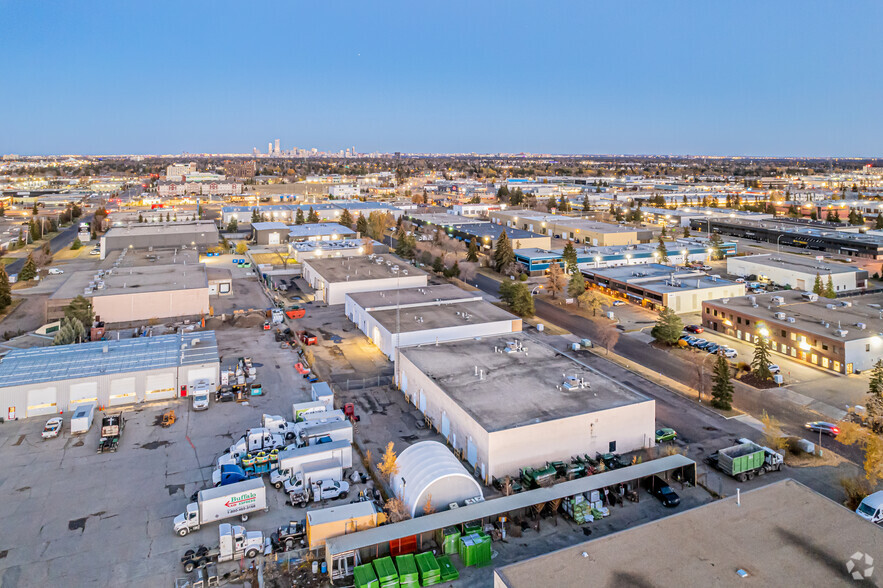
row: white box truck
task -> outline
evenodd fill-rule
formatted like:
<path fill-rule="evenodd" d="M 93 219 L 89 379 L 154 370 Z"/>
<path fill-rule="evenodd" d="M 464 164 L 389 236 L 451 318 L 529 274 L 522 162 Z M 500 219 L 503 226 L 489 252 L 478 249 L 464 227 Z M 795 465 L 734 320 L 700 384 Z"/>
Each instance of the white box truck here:
<path fill-rule="evenodd" d="M 270 475 L 270 483 L 279 490 L 287 479 L 303 470 L 310 464 L 330 460 L 336 460 L 342 468 L 352 468 L 352 446 L 347 440 L 340 440 L 331 442 L 282 451 L 278 455 L 277 469 L 271 470 Z"/>
<path fill-rule="evenodd" d="M 309 402 L 299 403 L 292 406 L 294 423 L 303 420 L 303 415 L 318 412 L 326 412 L 326 404 L 320 401 L 313 401 Z"/>
<path fill-rule="evenodd" d="M 200 491 L 196 502 L 188 504 L 184 512 L 174 518 L 174 531 L 181 536 L 186 536 L 189 532 L 198 530 L 202 524 L 214 522 L 237 516 L 243 521 L 247 520 L 250 513 L 262 510 L 266 512 L 268 508 L 265 485 L 261 477 L 236 483 Z"/>
<path fill-rule="evenodd" d="M 78 406 L 75 410 L 71 420 L 71 434 L 80 434 L 87 433 L 90 429 L 92 425 L 96 408 L 95 403 L 86 403 Z"/>
<path fill-rule="evenodd" d="M 333 410 L 334 406 L 334 395 L 332 390 L 327 382 L 316 382 L 311 385 L 311 397 L 313 401 L 324 402 L 327 411 Z"/>
<path fill-rule="evenodd" d="M 199 411 L 209 409 L 210 397 L 210 382 L 207 380 L 199 380 L 191 387 L 190 392 L 193 411 Z"/>
<path fill-rule="evenodd" d="M 321 423 L 305 427 L 300 431 L 297 440 L 298 447 L 304 447 L 310 445 L 322 444 L 342 440 L 352 443 L 353 439 L 352 423 L 347 420 L 333 422 Z"/>

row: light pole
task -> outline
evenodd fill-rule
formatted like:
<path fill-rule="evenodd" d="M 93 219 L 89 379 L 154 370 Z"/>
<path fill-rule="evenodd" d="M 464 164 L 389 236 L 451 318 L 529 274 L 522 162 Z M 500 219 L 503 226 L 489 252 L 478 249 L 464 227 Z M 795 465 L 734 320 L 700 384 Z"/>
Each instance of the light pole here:
<path fill-rule="evenodd" d="M 776 241 L 777 249 L 777 254 L 780 254 L 780 246 L 779 241 L 784 235 L 785 234 L 781 234 L 777 237 Z"/>

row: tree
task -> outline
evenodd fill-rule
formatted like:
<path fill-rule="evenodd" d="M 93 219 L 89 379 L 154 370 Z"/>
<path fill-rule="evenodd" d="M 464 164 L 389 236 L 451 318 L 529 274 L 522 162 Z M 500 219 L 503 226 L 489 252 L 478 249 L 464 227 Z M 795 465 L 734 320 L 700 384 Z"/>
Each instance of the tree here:
<path fill-rule="evenodd" d="M 317 214 L 314 210 L 312 206 L 310 206 L 308 214 L 306 220 L 307 223 L 311 223 L 311 224 L 319 222 L 319 218 Z"/>
<path fill-rule="evenodd" d="M 352 228 L 353 223 L 353 219 L 351 214 L 348 209 L 344 209 L 338 220 L 339 224 L 340 224 L 349 228 Z"/>
<path fill-rule="evenodd" d="M 82 322 L 75 318 L 66 317 L 61 320 L 59 328 L 53 340 L 53 345 L 66 345 L 84 341 L 86 337 L 86 331 Z"/>
<path fill-rule="evenodd" d="M 603 304 L 599 295 L 591 290 L 586 290 L 578 299 L 579 304 L 592 311 L 593 316 L 597 316 L 597 313 L 603 309 Z"/>
<path fill-rule="evenodd" d="M 651 331 L 651 336 L 659 342 L 669 345 L 675 345 L 680 337 L 683 330 L 683 323 L 680 317 L 669 307 L 665 307 L 660 314 L 656 324 Z"/>
<path fill-rule="evenodd" d="M 551 212 L 552 210 L 557 208 L 558 204 L 554 196 L 550 196 L 547 202 L 546 206 L 547 210 Z"/>
<path fill-rule="evenodd" d="M 788 442 L 782 428 L 782 423 L 770 415 L 764 410 L 760 419 L 763 426 L 763 441 L 767 446 L 775 450 L 786 449 Z"/>
<path fill-rule="evenodd" d="M 295 224 L 298 225 L 302 225 L 305 223 L 304 214 L 302 209 L 298 208 L 295 217 Z"/>
<path fill-rule="evenodd" d="M 5 206 L 1 204 L 0 205 L 0 217 L 4 217 L 5 215 Z"/>
<path fill-rule="evenodd" d="M 510 309 L 514 314 L 524 317 L 533 316 L 535 313 L 534 302 L 530 292 L 526 283 L 517 281 L 514 285 L 514 291 L 513 300 Z"/>
<path fill-rule="evenodd" d="M 479 249 L 477 240 L 474 236 L 470 241 L 468 247 L 466 258 L 466 262 L 477 262 Z"/>
<path fill-rule="evenodd" d="M 367 235 L 368 230 L 368 226 L 367 219 L 360 213 L 358 218 L 356 222 L 356 231 L 361 235 Z"/>
<path fill-rule="evenodd" d="M 445 277 L 452 278 L 459 278 L 461 272 L 459 264 L 456 260 L 453 265 L 449 268 L 445 269 L 444 272 Z"/>
<path fill-rule="evenodd" d="M 77 295 L 64 309 L 64 313 L 66 317 L 78 320 L 82 325 L 91 327 L 94 321 L 94 314 L 92 304 L 90 300 L 81 295 Z"/>
<path fill-rule="evenodd" d="M 33 205 L 32 211 L 32 215 L 36 217 L 39 213 L 37 202 L 35 201 Z"/>
<path fill-rule="evenodd" d="M 883 212 L 879 213 L 878 212 L 875 222 L 875 227 L 873 227 L 877 230 L 883 230 Z"/>
<path fill-rule="evenodd" d="M 873 486 L 883 477 L 883 437 L 856 423 L 841 421 L 836 424 L 840 430 L 837 436 L 838 442 L 848 446 L 855 445 L 865 450 L 865 456 L 863 466 L 866 480 Z"/>
<path fill-rule="evenodd" d="M 579 273 L 577 254 L 574 246 L 572 242 L 568 240 L 563 250 L 562 257 L 564 264 L 565 271 L 571 274 Z"/>
<path fill-rule="evenodd" d="M 821 278 L 819 273 L 817 273 L 815 278 L 814 285 L 812 291 L 814 293 L 821 296 L 824 291 Z"/>
<path fill-rule="evenodd" d="M 733 390 L 733 385 L 730 379 L 730 369 L 729 364 L 724 356 L 720 354 L 715 364 L 713 378 L 713 384 L 711 392 L 712 396 L 711 405 L 716 408 L 722 410 L 729 410 L 732 408 Z"/>
<path fill-rule="evenodd" d="M 445 269 L 443 261 L 441 257 L 437 256 L 433 259 L 432 269 L 437 273 L 441 273 Z"/>
<path fill-rule="evenodd" d="M 396 236 L 396 245 L 394 251 L 400 257 L 408 259 L 414 257 L 414 250 L 416 246 L 416 239 L 413 235 L 409 235 L 403 228 L 400 228 Z"/>
<path fill-rule="evenodd" d="M 41 238 L 41 231 L 36 220 L 32 218 L 29 222 L 29 231 L 32 243 Z"/>
<path fill-rule="evenodd" d="M 81 248 L 82 248 L 82 243 L 79 238 L 80 237 L 76 237 L 72 244 L 70 249 L 73 250 L 77 250 Z"/>
<path fill-rule="evenodd" d="M 498 201 L 505 203 L 509 201 L 510 193 L 507 186 L 503 185 L 498 189 L 496 194 Z"/>
<path fill-rule="evenodd" d="M 368 255 L 373 254 L 374 251 L 373 246 L 373 242 L 370 238 L 366 237 L 362 239 L 362 245 L 361 249 L 363 254 Z"/>
<path fill-rule="evenodd" d="M 387 513 L 388 519 L 390 523 L 395 523 L 410 519 L 411 518 L 407 508 L 401 499 L 394 497 L 388 500 L 384 505 L 384 509 Z"/>
<path fill-rule="evenodd" d="M 554 299 L 565 290 L 566 283 L 566 278 L 560 266 L 557 262 L 552 262 L 549 267 L 549 271 L 547 281 L 547 286 L 553 299 Z"/>
<path fill-rule="evenodd" d="M 751 364 L 752 372 L 759 380 L 766 381 L 772 379 L 772 374 L 769 368 L 770 362 L 769 342 L 766 337 L 761 336 L 756 339 L 754 354 Z"/>
<path fill-rule="evenodd" d="M 568 297 L 578 299 L 586 290 L 586 282 L 584 277 L 581 272 L 576 272 L 571 275 L 567 288 Z"/>
<path fill-rule="evenodd" d="M 390 480 L 399 470 L 397 462 L 397 456 L 394 450 L 394 444 L 391 440 L 387 445 L 386 449 L 382 457 L 382 461 L 376 465 L 382 476 L 383 476 Z"/>
<path fill-rule="evenodd" d="M 878 359 L 872 370 L 868 390 L 868 398 L 865 404 L 869 417 L 876 419 L 883 417 L 883 359 Z"/>
<path fill-rule="evenodd" d="M 242 255 L 246 254 L 248 250 L 248 246 L 247 245 L 244 241 L 241 241 L 236 244 L 235 249 L 235 253 L 238 255 Z"/>
<path fill-rule="evenodd" d="M 658 240 L 658 245 L 656 249 L 658 259 L 660 263 L 666 263 L 669 261 L 668 252 L 661 235 Z"/>
<path fill-rule="evenodd" d="M 583 200 L 582 207 L 583 211 L 590 211 L 591 207 L 588 195 L 585 195 Z"/>
<path fill-rule="evenodd" d="M 37 268 L 36 263 L 33 258 L 32 254 L 29 254 L 25 263 L 18 275 L 18 281 L 25 281 L 32 280 L 37 274 Z"/>
<path fill-rule="evenodd" d="M 367 231 L 369 236 L 376 241 L 382 241 L 387 230 L 395 225 L 395 219 L 392 214 L 385 212 L 375 211 L 370 213 L 367 222 Z"/>
<path fill-rule="evenodd" d="M 513 304 L 516 292 L 515 286 L 518 284 L 510 280 L 505 280 L 500 283 L 499 290 L 499 296 L 502 302 L 510 306 Z"/>
<path fill-rule="evenodd" d="M 437 511 L 432 504 L 432 495 L 430 492 L 427 496 L 426 501 L 423 507 L 423 514 L 426 515 L 432 514 Z"/>
<path fill-rule="evenodd" d="M 609 354 L 609 350 L 615 347 L 620 335 L 620 331 L 612 324 L 607 324 L 600 329 L 600 331 L 596 334 L 595 339 L 605 350 L 605 354 Z"/>
<path fill-rule="evenodd" d="M 260 222 L 261 218 L 260 214 L 257 208 L 253 208 L 251 216 L 251 223 L 253 223 Z"/>
<path fill-rule="evenodd" d="M 139 223 L 144 223 L 144 219 L 143 214 L 139 212 L 138 218 L 137 221 Z"/>
<path fill-rule="evenodd" d="M 497 241 L 496 247 L 493 256 L 494 269 L 498 272 L 502 273 L 508 266 L 514 262 L 514 253 L 509 239 L 505 230 L 501 232 L 501 234 Z"/>
<path fill-rule="evenodd" d="M 719 233 L 712 233 L 709 239 L 710 248 L 712 249 L 711 256 L 713 260 L 721 259 L 722 255 L 721 246 L 722 248 L 723 241 Z"/>
<path fill-rule="evenodd" d="M 10 306 L 12 302 L 11 291 L 8 275 L 4 268 L 0 267 L 0 311 L 3 311 Z"/>
<path fill-rule="evenodd" d="M 229 222 L 227 226 L 227 231 L 230 232 L 237 232 L 238 230 L 238 222 L 236 218 L 232 217 Z"/>
<path fill-rule="evenodd" d="M 690 237 L 690 234 L 689 227 L 685 226 L 683 230 L 683 235 L 685 238 Z"/>
<path fill-rule="evenodd" d="M 836 298 L 836 294 L 833 283 L 831 274 L 828 274 L 823 296 L 830 299 Z"/>

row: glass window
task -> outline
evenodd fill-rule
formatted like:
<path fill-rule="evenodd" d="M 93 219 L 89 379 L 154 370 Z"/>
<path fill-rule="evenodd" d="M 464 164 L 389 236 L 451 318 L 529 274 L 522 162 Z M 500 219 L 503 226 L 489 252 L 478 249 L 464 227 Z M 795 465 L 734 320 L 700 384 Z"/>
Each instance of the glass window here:
<path fill-rule="evenodd" d="M 784 330 L 781 331 L 781 335 L 783 338 L 787 338 L 787 332 Z"/>
<path fill-rule="evenodd" d="M 826 344 L 822 344 L 822 350 L 828 350 L 828 345 Z"/>
<path fill-rule="evenodd" d="M 796 333 L 792 332 L 791 334 L 790 332 L 790 337 L 792 341 L 796 341 L 797 340 L 797 336 Z"/>

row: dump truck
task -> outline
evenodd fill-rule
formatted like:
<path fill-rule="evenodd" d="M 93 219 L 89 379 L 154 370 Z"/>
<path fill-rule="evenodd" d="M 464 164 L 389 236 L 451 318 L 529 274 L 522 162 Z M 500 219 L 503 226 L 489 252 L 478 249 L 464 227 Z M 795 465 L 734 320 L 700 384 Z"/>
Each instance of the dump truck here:
<path fill-rule="evenodd" d="M 736 445 L 713 453 L 706 458 L 706 462 L 739 481 L 744 482 L 751 479 L 756 475 L 762 475 L 769 471 L 779 471 L 783 462 L 783 457 L 779 454 L 756 444 L 746 439 L 739 439 L 740 443 Z"/>
<path fill-rule="evenodd" d="M 260 531 L 246 531 L 242 526 L 234 526 L 228 523 L 222 523 L 219 527 L 219 542 L 218 546 L 211 548 L 204 546 L 188 550 L 181 559 L 184 569 L 188 573 L 214 562 L 225 562 L 244 557 L 253 558 L 261 554 L 269 554 L 271 550 L 270 538 L 264 538 Z"/>
<path fill-rule="evenodd" d="M 120 413 L 110 415 L 105 415 L 102 419 L 99 443 L 98 448 L 98 453 L 102 453 L 106 451 L 115 452 L 117 449 L 121 435 L 125 425 L 125 420 Z"/>
<path fill-rule="evenodd" d="M 266 495 L 266 488 L 261 477 L 214 488 L 203 490 L 198 493 L 197 501 L 187 505 L 184 513 L 179 514 L 174 520 L 174 531 L 181 536 L 186 536 L 189 532 L 198 530 L 202 524 L 218 521 L 237 516 L 244 522 L 248 519 L 250 513 L 260 510 L 269 511 Z"/>

